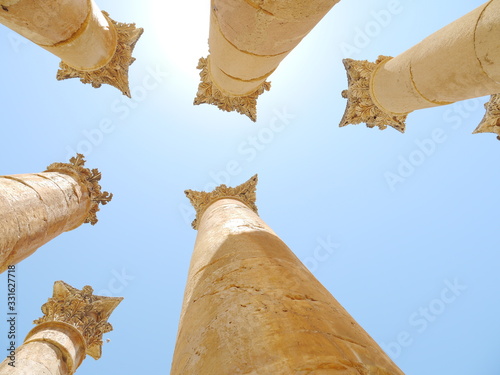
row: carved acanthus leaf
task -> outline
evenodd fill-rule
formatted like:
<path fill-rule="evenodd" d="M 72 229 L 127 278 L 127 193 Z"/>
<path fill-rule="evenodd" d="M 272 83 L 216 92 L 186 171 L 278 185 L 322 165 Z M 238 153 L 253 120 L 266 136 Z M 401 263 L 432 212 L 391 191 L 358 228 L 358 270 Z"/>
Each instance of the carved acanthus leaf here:
<path fill-rule="evenodd" d="M 96 169 L 91 170 L 84 167 L 85 160 L 82 154 L 77 154 L 76 157 L 72 157 L 69 163 L 54 163 L 48 166 L 45 172 L 57 172 L 69 175 L 81 183 L 85 185 L 89 193 L 92 204 L 84 223 L 89 223 L 94 226 L 98 221 L 96 214 L 99 210 L 99 204 L 105 205 L 112 200 L 113 194 L 105 191 L 101 191 L 101 187 L 99 183 L 102 174 Z"/>
<path fill-rule="evenodd" d="M 89 286 L 84 286 L 81 291 L 61 281 L 54 282 L 53 296 L 41 307 L 44 316 L 34 321 L 34 324 L 40 324 L 54 321 L 63 322 L 73 326 L 80 331 L 84 338 L 86 343 L 86 353 L 96 359 L 100 358 L 102 350 L 102 338 L 103 334 L 109 332 L 113 329 L 111 324 L 107 321 L 113 311 L 123 299 L 122 297 L 110 297 L 93 295 L 93 289 Z"/>
<path fill-rule="evenodd" d="M 197 105 L 205 103 L 215 105 L 220 109 L 228 112 L 235 111 L 241 114 L 248 116 L 252 121 L 256 122 L 256 112 L 257 98 L 265 91 L 269 91 L 271 86 L 270 82 L 265 81 L 251 94 L 244 96 L 229 96 L 220 91 L 214 83 L 211 76 L 209 67 L 210 61 L 210 55 L 206 58 L 200 58 L 197 68 L 201 70 L 200 73 L 201 81 L 199 85 L 196 97 L 193 104 Z"/>
<path fill-rule="evenodd" d="M 95 88 L 99 88 L 103 84 L 108 84 L 117 88 L 126 96 L 131 97 L 128 79 L 128 73 L 129 67 L 135 60 L 132 54 L 135 45 L 143 32 L 143 28 L 136 28 L 135 24 L 120 23 L 112 20 L 107 12 L 102 11 L 111 27 L 114 27 L 117 33 L 117 47 L 111 60 L 103 67 L 99 69 L 91 71 L 82 71 L 72 68 L 61 60 L 60 69 L 57 73 L 57 79 L 62 80 L 72 78 L 80 78 L 81 83 L 90 83 Z"/>
<path fill-rule="evenodd" d="M 201 192 L 190 190 L 186 190 L 185 193 L 196 211 L 196 217 L 192 224 L 193 229 L 198 229 L 198 223 L 206 209 L 213 203 L 218 200 L 226 198 L 239 200 L 249 207 L 256 213 L 259 213 L 256 204 L 256 188 L 259 176 L 255 175 L 244 183 L 234 188 L 225 186 L 224 183 L 211 192 Z"/>
<path fill-rule="evenodd" d="M 370 82 L 373 71 L 376 69 L 377 65 L 391 58 L 392 57 L 380 56 L 375 63 L 369 62 L 365 60 L 344 59 L 343 62 L 347 72 L 348 82 L 348 89 L 342 92 L 342 96 L 348 100 L 344 115 L 340 123 L 340 127 L 352 124 L 366 123 L 368 127 L 372 128 L 376 126 L 382 130 L 390 126 L 403 133 L 405 130 L 405 122 L 407 115 L 397 115 L 386 112 L 377 106 L 373 101 L 370 94 Z"/>
<path fill-rule="evenodd" d="M 478 126 L 474 131 L 473 134 L 480 133 L 484 133 L 489 132 L 498 134 L 497 139 L 500 140 L 500 94 L 491 95 L 490 100 L 486 103 L 484 105 L 486 112 L 481 122 Z"/>

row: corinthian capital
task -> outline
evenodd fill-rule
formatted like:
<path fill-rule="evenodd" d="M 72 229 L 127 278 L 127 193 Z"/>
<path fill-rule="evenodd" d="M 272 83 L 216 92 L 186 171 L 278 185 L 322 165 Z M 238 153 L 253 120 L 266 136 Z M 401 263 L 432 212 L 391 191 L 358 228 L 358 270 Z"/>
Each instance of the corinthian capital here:
<path fill-rule="evenodd" d="M 209 63 L 210 65 L 210 55 L 206 58 L 200 58 L 197 68 L 201 70 L 200 74 L 201 80 L 193 105 L 198 105 L 203 103 L 216 105 L 220 109 L 228 112 L 235 111 L 248 117 L 255 122 L 256 120 L 256 111 L 257 99 L 264 91 L 269 91 L 271 86 L 270 82 L 265 81 L 253 92 L 243 96 L 232 96 L 225 93 L 220 90 L 213 81 L 210 72 Z"/>
<path fill-rule="evenodd" d="M 249 180 L 242 184 L 233 188 L 223 184 L 219 186 L 211 192 L 201 192 L 190 190 L 186 190 L 185 193 L 196 211 L 196 217 L 191 226 L 195 229 L 198 229 L 198 224 L 201 217 L 207 208 L 213 203 L 218 200 L 227 198 L 239 200 L 250 208 L 256 213 L 259 213 L 256 204 L 256 188 L 259 176 L 255 175 L 249 179 Z"/>
<path fill-rule="evenodd" d="M 103 334 L 109 332 L 113 329 L 110 323 L 107 321 L 113 311 L 123 299 L 122 297 L 110 297 L 93 295 L 93 289 L 89 286 L 84 286 L 81 291 L 61 281 L 54 282 L 53 296 L 41 307 L 44 316 L 34 321 L 35 324 L 40 324 L 54 322 L 62 322 L 70 325 L 76 328 L 82 335 L 85 341 L 86 347 L 86 353 L 95 359 L 100 358 L 102 350 L 102 338 Z"/>
<path fill-rule="evenodd" d="M 483 133 L 488 132 L 498 134 L 497 139 L 500 139 L 500 94 L 493 94 L 490 99 L 485 105 L 486 112 L 481 122 L 478 126 L 473 133 Z"/>
<path fill-rule="evenodd" d="M 340 124 L 340 127 L 352 124 L 366 123 L 369 128 L 378 127 L 382 130 L 390 126 L 403 133 L 405 130 L 405 122 L 407 115 L 397 115 L 386 112 L 375 103 L 370 92 L 370 87 L 372 76 L 376 70 L 378 65 L 387 62 L 392 57 L 380 56 L 374 63 L 364 60 L 343 59 L 343 62 L 347 72 L 348 82 L 348 89 L 342 92 L 342 96 L 348 100 L 345 112 Z"/>
<path fill-rule="evenodd" d="M 72 157 L 69 163 L 54 163 L 48 166 L 46 172 L 56 172 L 69 175 L 87 187 L 92 204 L 84 223 L 96 224 L 98 220 L 96 214 L 99 210 L 99 204 L 105 205 L 112 200 L 113 194 L 106 192 L 107 191 L 102 192 L 99 182 L 101 178 L 101 173 L 96 169 L 91 170 L 84 167 L 85 160 L 82 154 L 77 154 L 76 157 Z"/>
<path fill-rule="evenodd" d="M 90 83 L 95 88 L 99 88 L 103 84 L 108 84 L 117 88 L 126 96 L 131 97 L 128 76 L 129 66 L 136 60 L 132 55 L 134 47 L 144 30 L 136 27 L 134 23 L 129 24 L 117 22 L 110 18 L 108 12 L 102 11 L 111 27 L 115 29 L 117 36 L 117 45 L 112 58 L 105 66 L 99 69 L 90 71 L 78 70 L 61 61 L 56 78 L 62 80 L 72 78 L 80 78 L 81 83 Z"/>

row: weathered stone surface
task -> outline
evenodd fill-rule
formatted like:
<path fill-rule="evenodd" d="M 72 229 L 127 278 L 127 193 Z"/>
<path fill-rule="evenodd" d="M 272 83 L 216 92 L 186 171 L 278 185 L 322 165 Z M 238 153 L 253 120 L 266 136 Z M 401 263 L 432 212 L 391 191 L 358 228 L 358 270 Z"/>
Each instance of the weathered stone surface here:
<path fill-rule="evenodd" d="M 357 61 L 359 60 L 345 59 L 343 61 L 347 72 L 348 80 L 348 89 L 342 92 L 342 96 L 348 100 L 345 112 L 340 124 L 341 127 L 351 124 L 365 123 L 368 127 L 372 128 L 376 126 L 383 130 L 389 125 L 404 134 L 406 115 L 398 115 L 386 112 L 375 103 L 370 92 L 370 83 L 373 73 L 380 64 L 391 59 L 390 57 L 380 56 L 376 62 L 372 63 L 365 60 Z"/>
<path fill-rule="evenodd" d="M 316 279 L 273 231 L 256 215 L 254 187 L 245 190 L 253 191 L 251 199 L 241 199 L 240 187 L 231 193 L 226 186 L 221 186 L 212 193 L 202 193 L 197 197 L 188 194 L 198 213 L 197 227 L 198 231 L 185 292 L 171 374 L 182 375 L 216 374 L 220 375 L 251 374 L 289 375 L 294 374 L 360 374 L 399 375 L 403 374 L 375 342 Z"/>
<path fill-rule="evenodd" d="M 405 128 L 401 125 L 395 125 L 393 120 L 399 118 L 404 120 L 407 114 L 415 110 L 449 104 L 457 101 L 500 93 L 500 49 L 497 36 L 500 31 L 500 0 L 492 0 L 439 30 L 422 41 L 399 55 L 389 60 L 378 61 L 373 67 L 368 62 L 347 60 L 351 70 L 348 74 L 350 79 L 349 88 L 343 94 L 349 101 L 341 126 L 351 123 L 366 122 L 369 127 L 376 125 L 382 128 L 387 125 L 395 127 L 401 131 Z M 370 66 L 366 75 L 355 71 L 363 65 Z M 356 73 L 363 79 L 360 84 L 352 79 Z M 358 96 L 352 92 L 357 90 L 362 86 Z M 365 98 L 369 98 L 370 105 L 366 105 Z M 358 116 L 365 112 L 367 116 Z"/>
<path fill-rule="evenodd" d="M 128 70 L 131 63 L 135 60 L 131 55 L 136 42 L 144 30 L 135 26 L 135 24 L 126 24 L 113 21 L 106 12 L 101 12 L 93 0 L 75 0 L 61 1 L 55 0 L 33 1 L 22 0 L 17 1 L 3 2 L 3 7 L 0 11 L 0 22 L 15 31 L 62 59 L 57 76 L 59 80 L 78 77 L 84 83 L 90 83 L 95 87 L 100 87 L 103 83 L 112 85 L 120 90 L 125 95 L 130 96 L 128 85 Z"/>
<path fill-rule="evenodd" d="M 0 272 L 4 272 L 9 265 L 16 264 L 30 255 L 44 244 L 66 231 L 72 230 L 84 223 L 89 223 L 93 225 L 97 222 L 96 214 L 99 209 L 99 204 L 107 204 L 113 196 L 107 192 L 102 192 L 99 183 L 101 175 L 97 169 L 90 170 L 84 167 L 85 159 L 79 154 L 67 163 L 55 163 L 49 166 L 45 172 L 34 174 L 24 174 L 8 176 L 0 176 L 0 210 L 2 214 L 0 220 Z"/>
<path fill-rule="evenodd" d="M 478 126 L 473 133 L 483 133 L 488 132 L 497 134 L 497 139 L 500 139 L 500 94 L 496 94 L 491 96 L 490 100 L 484 104 L 486 112 L 481 122 Z"/>
<path fill-rule="evenodd" d="M 74 373 L 88 354 L 97 360 L 101 357 L 102 334 L 112 330 L 111 326 L 107 321 L 113 311 L 123 298 L 117 297 L 94 296 L 92 287 L 86 286 L 80 290 L 74 288 L 62 281 L 55 281 L 53 295 L 42 307 L 43 317 L 33 322 L 38 325 L 29 332 L 23 344 L 15 350 L 14 359 L 8 358 L 0 364 L 0 375 L 70 375 Z M 9 365 L 10 361 L 15 365 Z"/>
<path fill-rule="evenodd" d="M 84 167 L 85 163 L 84 155 L 78 153 L 76 157 L 71 158 L 69 163 L 54 163 L 48 166 L 46 172 L 56 172 L 68 175 L 72 177 L 76 180 L 85 185 L 90 196 L 91 206 L 85 219 L 84 223 L 96 224 L 98 220 L 96 214 L 99 210 L 99 204 L 105 205 L 112 199 L 113 195 L 105 191 L 102 192 L 99 182 L 101 178 L 101 173 L 96 169 L 91 170 Z"/>
<path fill-rule="evenodd" d="M 105 64 L 98 69 L 87 70 L 81 64 L 77 67 L 72 66 L 65 61 L 61 61 L 59 70 L 57 73 L 57 79 L 62 80 L 72 78 L 79 78 L 82 83 L 89 83 L 95 88 L 99 88 L 103 84 L 108 84 L 115 87 L 125 95 L 131 98 L 128 76 L 129 67 L 135 60 L 132 54 L 135 45 L 143 32 L 143 28 L 136 28 L 134 24 L 120 23 L 113 20 L 109 17 L 108 13 L 103 11 L 105 17 L 111 30 L 114 30 L 116 37 L 115 49 L 111 57 L 108 56 Z"/>
<path fill-rule="evenodd" d="M 201 71 L 201 81 L 194 104 L 208 103 L 216 105 L 220 110 L 235 111 L 247 115 L 252 121 L 256 121 L 256 101 L 258 96 L 271 87 L 267 79 L 271 75 L 286 56 L 339 0 L 320 0 L 312 2 L 306 0 L 282 1 L 247 1 L 213 0 L 211 10 L 209 43 L 210 47 L 210 55 L 206 59 L 202 58 L 198 66 Z"/>
<path fill-rule="evenodd" d="M 0 22 L 6 26 L 22 35 L 36 44 L 50 46 L 70 40 L 87 21 L 92 5 L 90 1 L 86 0 L 72 0 L 68 1 L 52 0 L 35 1 L 21 0 L 8 1 L 2 0 L 1 4 L 6 8 L 0 9 Z"/>
<path fill-rule="evenodd" d="M 54 282 L 53 296 L 40 308 L 45 315 L 33 322 L 39 325 L 54 322 L 61 322 L 74 327 L 80 332 L 85 342 L 85 353 L 96 359 L 100 359 L 102 350 L 102 335 L 113 330 L 111 324 L 107 321 L 113 311 L 123 299 L 122 297 L 114 297 L 98 296 L 94 295 L 92 287 L 86 286 L 79 290 L 61 281 Z"/>
<path fill-rule="evenodd" d="M 257 86 L 250 94 L 234 96 L 223 92 L 215 83 L 212 75 L 209 70 L 210 64 L 210 55 L 206 58 L 201 58 L 197 67 L 201 70 L 200 75 L 201 79 L 196 96 L 194 101 L 194 105 L 204 104 L 203 103 L 216 105 L 220 109 L 228 112 L 235 111 L 241 114 L 247 115 L 252 121 L 256 122 L 256 110 L 257 98 L 265 91 L 270 90 L 270 82 L 264 82 Z M 231 77 L 224 77 L 224 73 L 220 72 L 222 79 L 233 80 Z"/>
<path fill-rule="evenodd" d="M 223 184 L 219 186 L 211 192 L 199 192 L 191 190 L 186 190 L 185 193 L 196 211 L 196 217 L 192 224 L 193 229 L 198 229 L 198 223 L 206 209 L 213 203 L 219 199 L 228 198 L 239 200 L 252 209 L 256 214 L 258 211 L 256 204 L 256 189 L 258 180 L 258 176 L 254 174 L 248 181 L 233 188 Z"/>

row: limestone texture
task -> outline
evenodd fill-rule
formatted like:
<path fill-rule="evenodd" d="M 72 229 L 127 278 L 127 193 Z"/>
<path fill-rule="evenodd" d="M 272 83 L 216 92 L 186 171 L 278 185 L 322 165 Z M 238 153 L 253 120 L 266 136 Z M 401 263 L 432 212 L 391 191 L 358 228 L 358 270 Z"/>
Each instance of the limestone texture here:
<path fill-rule="evenodd" d="M 83 83 L 90 83 L 95 87 L 99 87 L 104 83 L 109 84 L 119 89 L 125 95 L 130 96 L 128 85 L 128 69 L 135 59 L 131 55 L 134 47 L 143 30 L 132 24 L 123 24 L 113 21 L 106 12 L 102 12 L 93 0 L 69 0 L 65 1 L 51 0 L 21 0 L 17 1 L 2 2 L 3 6 L 0 10 L 0 22 L 45 49 L 62 59 L 57 78 L 62 79 L 79 77 Z"/>
<path fill-rule="evenodd" d="M 2 214 L 0 220 L 0 272 L 4 272 L 9 265 L 16 264 L 30 255 L 43 245 L 64 232 L 72 230 L 84 223 L 96 224 L 97 220 L 96 214 L 99 209 L 99 204 L 107 204 L 112 198 L 112 194 L 102 192 L 99 183 L 101 175 L 97 169 L 90 170 L 84 167 L 85 161 L 82 155 L 78 154 L 67 163 L 55 163 L 49 166 L 47 170 L 41 173 L 0 176 L 0 210 Z"/>
<path fill-rule="evenodd" d="M 70 375 L 74 373 L 88 354 L 95 359 L 99 359 L 101 355 L 102 339 L 103 334 L 112 330 L 111 324 L 107 322 L 112 312 L 123 299 L 122 297 L 106 297 L 93 295 L 93 289 L 89 286 L 84 286 L 81 291 L 61 281 L 55 281 L 53 295 L 42 307 L 43 317 L 33 322 L 37 325 L 28 334 L 23 344 L 15 350 L 14 358 L 8 358 L 0 364 L 0 375 Z M 15 365 L 9 365 L 9 361 Z"/>
<path fill-rule="evenodd" d="M 485 104 L 486 113 L 481 122 L 475 130 L 473 134 L 479 133 L 483 133 L 488 132 L 497 134 L 497 139 L 500 140 L 500 94 L 496 94 L 491 96 L 490 100 Z"/>
<path fill-rule="evenodd" d="M 349 89 L 342 93 L 349 101 L 341 126 L 363 122 L 372 128 L 374 111 L 379 113 L 377 126 L 390 125 L 404 132 L 404 120 L 407 114 L 415 110 L 449 104 L 462 100 L 500 93 L 500 47 L 498 43 L 500 32 L 500 0 L 491 0 L 439 30 L 422 41 L 396 57 L 379 59 L 370 70 L 368 76 L 354 72 L 367 62 L 349 60 L 345 62 L 350 82 Z M 358 83 L 352 78 L 357 76 L 369 84 L 362 92 L 357 92 L 362 83 Z M 395 118 L 401 118 L 400 124 L 396 126 L 390 121 Z"/>
<path fill-rule="evenodd" d="M 233 189 L 235 194 L 231 197 L 226 186 L 215 189 L 214 194 L 201 192 L 197 195 L 190 191 L 186 192 L 199 214 L 196 224 L 198 232 L 189 271 L 171 372 L 172 375 L 198 375 L 271 374 L 279 375 L 302 374 L 403 375 L 401 371 L 372 339 L 308 270 L 269 226 L 257 215 L 255 201 L 256 175 L 246 183 Z"/>
<path fill-rule="evenodd" d="M 201 58 L 199 64 L 201 81 L 194 104 L 208 103 L 216 105 L 220 109 L 226 111 L 236 111 L 249 117 L 252 121 L 256 121 L 256 103 L 259 95 L 271 88 L 267 79 L 276 69 L 281 62 L 339 0 L 318 0 L 313 2 L 305 0 L 263 0 L 255 1 L 233 0 L 211 0 L 209 40 L 210 54 L 207 58 Z"/>

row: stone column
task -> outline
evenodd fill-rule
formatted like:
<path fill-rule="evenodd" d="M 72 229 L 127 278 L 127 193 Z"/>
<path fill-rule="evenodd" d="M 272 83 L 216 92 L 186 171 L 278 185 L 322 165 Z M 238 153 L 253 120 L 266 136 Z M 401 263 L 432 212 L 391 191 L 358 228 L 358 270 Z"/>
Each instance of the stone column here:
<path fill-rule="evenodd" d="M 374 63 L 349 59 L 343 60 L 348 74 L 349 88 L 341 94 L 348 99 L 347 107 L 340 126 L 364 122 L 370 127 L 378 126 L 382 130 L 388 125 L 404 133 L 405 128 L 406 115 L 414 110 L 449 104 L 462 100 L 500 93 L 500 46 L 498 39 L 500 32 L 500 0 L 491 0 L 436 32 L 408 50 L 393 58 L 382 56 Z M 500 134 L 500 126 L 477 129 L 477 132 L 490 131 Z"/>
<path fill-rule="evenodd" d="M 490 100 L 485 104 L 486 113 L 483 118 L 478 127 L 474 130 L 473 134 L 480 133 L 494 133 L 498 134 L 496 139 L 500 140 L 500 94 L 496 94 L 491 96 Z"/>
<path fill-rule="evenodd" d="M 242 0 L 212 0 L 210 14 L 210 32 L 209 37 L 210 55 L 206 58 L 201 58 L 198 65 L 201 79 L 194 105 L 204 103 L 213 104 L 226 111 L 236 111 L 247 116 L 256 122 L 256 101 L 258 96 L 270 88 L 270 83 L 266 81 L 284 58 L 339 0 L 271 0 L 250 1 Z"/>
<path fill-rule="evenodd" d="M 257 214 L 255 188 L 258 179 L 256 175 L 247 182 L 235 188 L 220 186 L 210 193 L 187 190 L 186 194 L 198 213 L 192 226 L 198 231 L 185 292 L 171 374 L 180 375 L 216 374 L 220 375 L 255 374 L 289 375 L 294 374 L 360 374 L 403 375 L 402 371 L 397 367 L 374 341 L 308 270 L 275 233 Z"/>
<path fill-rule="evenodd" d="M 43 317 L 33 322 L 38 325 L 29 332 L 23 344 L 7 357 L 0 365 L 0 375 L 72 375 L 88 354 L 96 360 L 101 357 L 102 349 L 102 335 L 113 330 L 111 324 L 107 322 L 112 312 L 123 299 L 122 297 L 93 296 L 93 289 L 89 286 L 84 286 L 82 290 L 78 290 L 61 281 L 55 281 L 53 295 L 42 307 Z"/>
<path fill-rule="evenodd" d="M 101 12 L 93 0 L 0 0 L 0 22 L 45 49 L 62 59 L 57 76 L 58 80 L 78 77 L 84 83 L 91 83 L 93 87 L 100 87 L 103 83 L 112 85 L 120 90 L 125 95 L 130 96 L 128 84 L 128 73 L 129 65 L 135 60 L 132 56 L 133 47 L 144 30 L 132 24 L 119 23 L 112 20 L 106 12 Z"/>
<path fill-rule="evenodd" d="M 99 183 L 102 174 L 96 169 L 90 170 L 84 167 L 85 161 L 80 153 L 70 159 L 70 163 L 55 163 L 50 165 L 45 172 L 40 173 L 0 176 L 0 273 L 5 271 L 9 265 L 16 264 L 30 255 L 41 246 L 64 232 L 72 230 L 84 223 L 89 223 L 93 225 L 98 221 L 96 215 L 99 210 L 99 204 L 106 204 L 112 199 L 112 195 L 107 192 L 102 192 Z"/>

